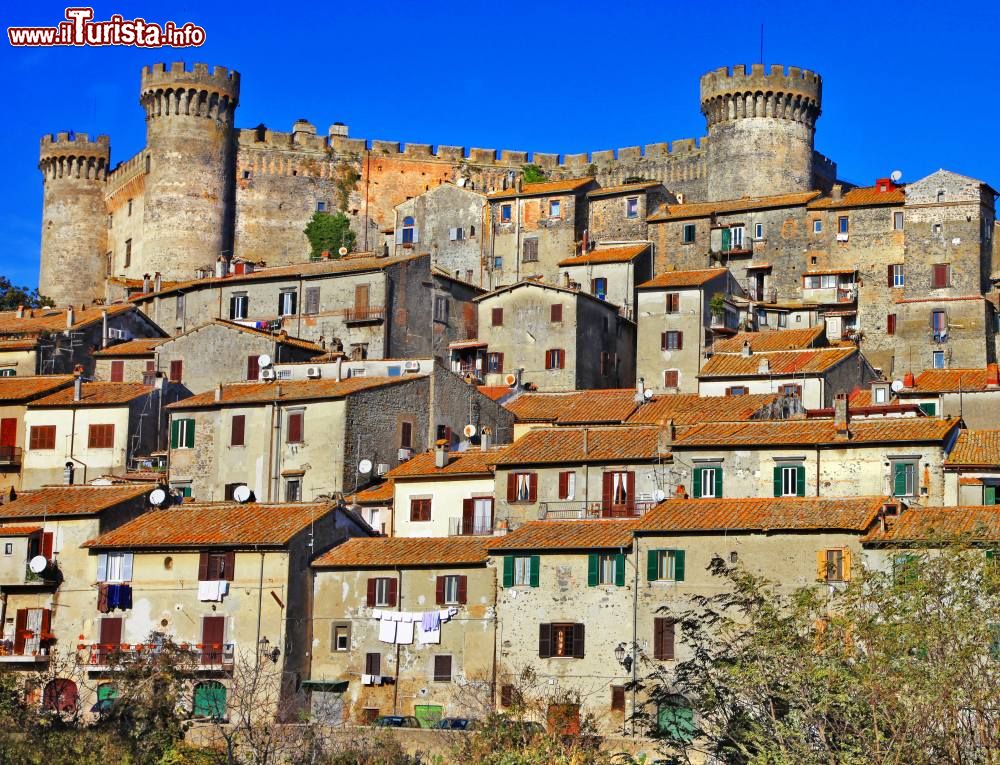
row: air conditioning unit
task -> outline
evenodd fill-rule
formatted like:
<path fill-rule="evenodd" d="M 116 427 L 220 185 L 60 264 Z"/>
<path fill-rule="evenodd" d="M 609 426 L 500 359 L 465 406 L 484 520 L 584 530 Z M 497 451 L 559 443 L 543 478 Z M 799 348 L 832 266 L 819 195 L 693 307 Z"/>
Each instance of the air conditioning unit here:
<path fill-rule="evenodd" d="M 284 380 L 288 379 L 292 379 L 293 373 L 292 369 L 281 369 L 276 371 L 277 379 L 281 379 Z"/>
<path fill-rule="evenodd" d="M 407 461 L 412 457 L 413 453 L 412 449 L 408 448 L 400 448 L 398 452 L 398 460 L 401 462 Z"/>
<path fill-rule="evenodd" d="M 387 474 L 390 469 L 390 465 L 386 463 L 378 463 L 376 469 L 376 473 L 381 476 Z"/>
<path fill-rule="evenodd" d="M 113 339 L 126 340 L 131 339 L 127 330 L 115 328 L 108 328 L 108 335 L 109 339 Z"/>
<path fill-rule="evenodd" d="M 271 369 L 264 369 L 260 371 L 260 380 L 275 380 L 277 377 L 275 370 Z"/>
<path fill-rule="evenodd" d="M 350 374 L 351 377 L 356 377 L 365 376 L 367 371 L 365 367 L 359 367 L 355 368 L 352 368 Z"/>
<path fill-rule="evenodd" d="M 413 360 L 408 360 L 404 362 L 404 369 L 407 371 L 419 371 L 420 367 L 419 361 Z"/>
<path fill-rule="evenodd" d="M 308 378 L 315 379 L 321 378 L 322 374 L 322 370 L 321 367 L 315 366 L 311 366 L 306 369 L 306 374 Z"/>

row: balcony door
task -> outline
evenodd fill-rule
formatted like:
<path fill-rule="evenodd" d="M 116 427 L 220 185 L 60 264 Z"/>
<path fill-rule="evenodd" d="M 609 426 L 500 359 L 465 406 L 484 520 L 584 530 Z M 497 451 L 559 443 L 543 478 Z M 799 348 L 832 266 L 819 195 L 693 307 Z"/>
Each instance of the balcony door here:
<path fill-rule="evenodd" d="M 225 617 L 219 616 L 207 616 L 203 618 L 202 642 L 203 646 L 202 665 L 219 665 L 223 664 L 225 628 Z"/>
<path fill-rule="evenodd" d="M 610 471 L 603 474 L 602 515 L 606 517 L 627 517 L 635 514 L 635 471 Z"/>
<path fill-rule="evenodd" d="M 101 619 L 100 628 L 100 634 L 98 652 L 98 659 L 97 663 L 102 665 L 107 664 L 109 656 L 120 647 L 122 638 L 122 619 L 119 617 L 106 617 Z"/>

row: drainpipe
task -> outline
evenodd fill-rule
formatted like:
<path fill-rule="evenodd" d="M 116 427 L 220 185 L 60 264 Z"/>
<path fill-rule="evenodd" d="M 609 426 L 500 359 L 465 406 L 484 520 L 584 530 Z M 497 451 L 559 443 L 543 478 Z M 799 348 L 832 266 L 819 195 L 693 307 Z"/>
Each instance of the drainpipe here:
<path fill-rule="evenodd" d="M 396 656 L 395 679 L 393 686 L 393 715 L 398 715 L 398 701 L 400 668 L 400 655 L 401 651 L 400 644 L 396 643 Z M 397 611 L 402 611 L 401 606 L 403 597 L 402 578 L 402 569 L 397 566 Z"/>
<path fill-rule="evenodd" d="M 635 536 L 634 541 L 635 551 L 634 576 L 633 611 L 632 640 L 632 713 L 633 717 L 636 710 L 636 690 L 638 667 L 637 620 L 638 604 L 639 574 L 639 562 L 641 557 L 639 553 L 639 538 Z M 635 737 L 635 722 L 633 718 L 632 723 L 632 736 Z"/>
<path fill-rule="evenodd" d="M 260 647 L 259 647 L 261 635 L 262 613 L 262 600 L 265 552 L 260 551 L 260 562 L 259 579 L 256 636 L 254 648 L 255 654 L 255 661 L 254 663 L 255 671 L 258 669 L 260 660 Z"/>
<path fill-rule="evenodd" d="M 521 236 L 521 201 L 519 197 L 515 195 L 514 203 L 516 210 L 515 254 L 514 255 L 516 271 L 515 274 L 515 283 L 520 282 Z"/>
<path fill-rule="evenodd" d="M 102 348 L 106 348 L 108 344 L 108 313 L 105 308 L 102 312 Z"/>
<path fill-rule="evenodd" d="M 84 470 L 83 479 L 85 485 L 87 481 L 87 471 L 88 467 L 85 463 L 74 456 L 75 436 L 75 424 L 77 407 L 71 405 L 71 428 L 70 439 L 69 460 L 77 463 L 83 466 Z M 74 390 L 73 397 L 74 403 L 80 401 L 82 394 L 82 377 L 78 374 L 74 380 Z"/>

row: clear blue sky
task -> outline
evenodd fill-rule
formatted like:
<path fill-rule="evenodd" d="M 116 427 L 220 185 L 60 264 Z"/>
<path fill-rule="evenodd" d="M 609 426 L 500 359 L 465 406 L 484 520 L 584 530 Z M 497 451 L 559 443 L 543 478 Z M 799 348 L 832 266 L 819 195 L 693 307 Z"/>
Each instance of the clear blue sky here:
<path fill-rule="evenodd" d="M 839 163 L 840 177 L 861 184 L 900 168 L 908 181 L 944 166 L 1000 186 L 1000 156 L 996 110 L 1000 1 L 824 2 L 595 2 L 591 0 L 536 2 L 259 2 L 102 3 L 94 8 L 100 21 L 114 13 L 155 21 L 194 22 L 206 28 L 207 43 L 199 49 L 76 48 L 24 49 L 0 41 L 0 75 L 5 106 L 4 142 L 9 153 L 0 190 L 0 273 L 28 286 L 36 285 L 43 185 L 37 168 L 39 136 L 62 130 L 111 134 L 113 164 L 134 155 L 144 144 L 144 121 L 137 99 L 140 66 L 180 59 L 233 67 L 243 74 L 237 124 L 287 130 L 297 117 L 309 118 L 323 134 L 332 121 L 347 122 L 354 137 L 570 154 L 704 135 L 704 122 L 698 107 L 698 77 L 712 67 L 758 61 L 760 23 L 764 23 L 764 61 L 812 68 L 824 76 L 823 114 L 818 125 L 816 147 Z M 5 6 L 2 25 L 53 25 L 62 20 L 65 3 L 16 1 Z"/>

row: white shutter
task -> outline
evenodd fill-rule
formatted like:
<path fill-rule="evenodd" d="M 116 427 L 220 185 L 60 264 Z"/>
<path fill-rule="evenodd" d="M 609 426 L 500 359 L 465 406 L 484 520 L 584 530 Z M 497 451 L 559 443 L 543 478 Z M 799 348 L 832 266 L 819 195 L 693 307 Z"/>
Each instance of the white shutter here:
<path fill-rule="evenodd" d="M 107 553 L 101 553 L 98 555 L 97 578 L 97 582 L 103 582 L 106 580 L 107 562 Z"/>
<path fill-rule="evenodd" d="M 413 229 L 413 243 L 415 243 L 419 242 L 419 231 L 418 227 L 414 226 Z"/>
<path fill-rule="evenodd" d="M 449 241 L 453 241 L 457 240 L 457 229 L 455 228 L 449 228 Z"/>
<path fill-rule="evenodd" d="M 403 244 L 403 233 L 402 229 L 397 229 L 395 233 L 396 237 L 396 244 Z"/>

